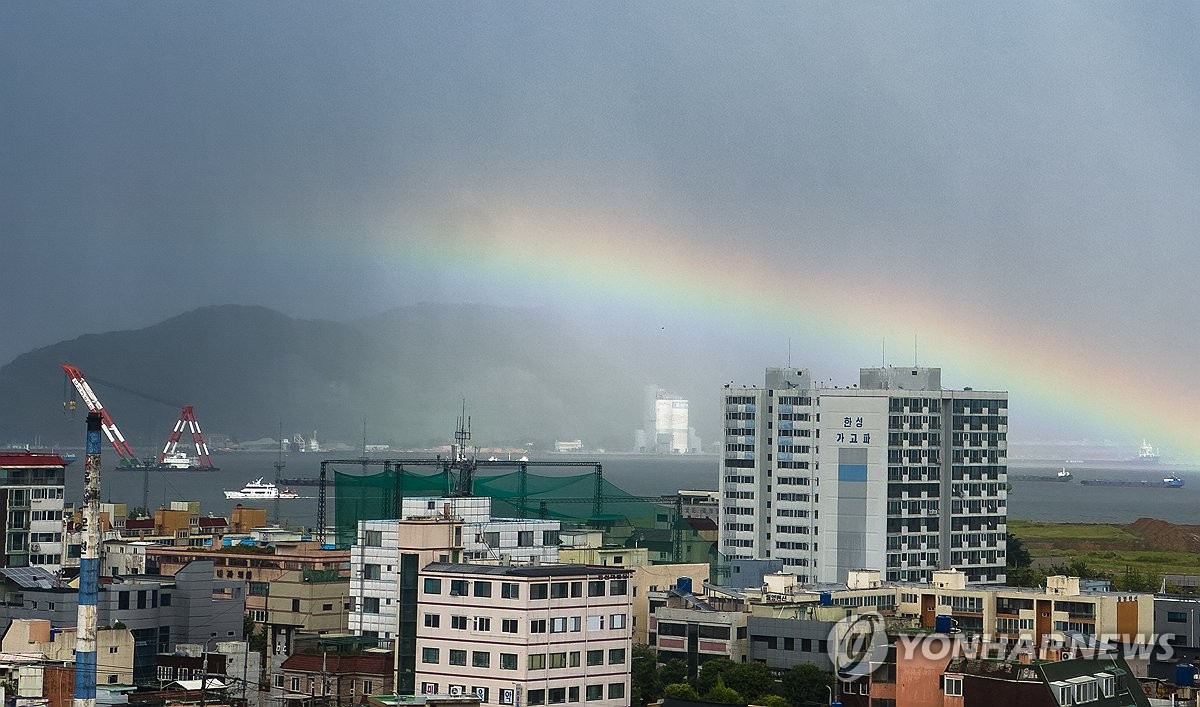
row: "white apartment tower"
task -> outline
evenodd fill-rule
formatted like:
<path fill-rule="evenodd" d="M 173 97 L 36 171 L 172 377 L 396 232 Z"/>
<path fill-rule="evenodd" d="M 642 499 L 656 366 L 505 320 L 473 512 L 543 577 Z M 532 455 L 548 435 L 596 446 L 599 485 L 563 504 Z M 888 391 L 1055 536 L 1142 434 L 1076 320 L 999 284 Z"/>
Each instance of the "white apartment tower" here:
<path fill-rule="evenodd" d="M 977 584 L 1005 582 L 1007 393 L 941 389 L 939 368 L 861 368 L 859 385 L 847 388 L 816 388 L 807 369 L 767 369 L 765 388 L 724 388 L 725 448 L 721 463 L 720 551 L 731 558 L 780 560 L 804 582 L 845 582 L 851 570 L 879 569 L 887 580 L 929 582 L 934 570 L 956 568 Z"/>

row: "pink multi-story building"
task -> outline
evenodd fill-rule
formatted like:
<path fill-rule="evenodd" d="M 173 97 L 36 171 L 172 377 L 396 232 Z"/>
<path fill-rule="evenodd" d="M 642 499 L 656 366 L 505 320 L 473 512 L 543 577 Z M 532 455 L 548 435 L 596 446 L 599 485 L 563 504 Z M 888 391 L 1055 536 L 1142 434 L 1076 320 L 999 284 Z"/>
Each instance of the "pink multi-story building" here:
<path fill-rule="evenodd" d="M 629 569 L 576 565 L 490 566 L 432 562 L 421 571 L 417 625 L 416 686 L 421 693 L 474 694 L 486 705 L 538 705 L 575 703 L 607 707 L 623 707 L 629 704 L 632 637 L 632 592 Z"/>

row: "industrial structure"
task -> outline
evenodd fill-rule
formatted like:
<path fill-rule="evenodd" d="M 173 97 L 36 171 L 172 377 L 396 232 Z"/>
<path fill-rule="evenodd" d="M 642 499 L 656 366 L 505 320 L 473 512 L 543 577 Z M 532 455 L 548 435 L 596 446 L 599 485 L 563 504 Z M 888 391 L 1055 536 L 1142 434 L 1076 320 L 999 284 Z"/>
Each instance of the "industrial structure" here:
<path fill-rule="evenodd" d="M 100 414 L 101 429 L 118 455 L 118 468 L 143 468 L 153 465 L 163 469 L 186 470 L 216 470 L 192 405 L 181 405 L 180 416 L 162 450 L 156 458 L 140 459 L 99 400 L 92 387 L 79 368 L 64 362 L 61 367 L 75 390 L 90 412 Z M 185 429 L 191 433 L 196 456 L 191 456 L 178 450 L 178 444 Z M 162 400 L 119 386 L 115 386 L 126 392 L 165 404 Z M 64 401 L 64 407 L 69 411 L 75 409 L 75 400 L 69 399 Z"/>
<path fill-rule="evenodd" d="M 83 542 L 81 552 L 77 622 L 75 689 L 74 707 L 94 707 L 96 703 L 96 675 L 97 601 L 101 544 L 100 539 L 101 447 L 100 434 L 103 423 L 101 412 L 93 410 L 87 417 L 83 504 Z"/>

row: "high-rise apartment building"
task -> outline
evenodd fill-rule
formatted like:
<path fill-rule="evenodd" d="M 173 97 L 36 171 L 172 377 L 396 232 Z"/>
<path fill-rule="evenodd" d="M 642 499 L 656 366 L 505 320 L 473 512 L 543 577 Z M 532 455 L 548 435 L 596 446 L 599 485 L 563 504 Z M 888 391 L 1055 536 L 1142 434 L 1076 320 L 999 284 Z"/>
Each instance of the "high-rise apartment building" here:
<path fill-rule="evenodd" d="M 1007 393 L 941 389 L 939 368 L 861 368 L 859 385 L 847 388 L 817 388 L 805 369 L 767 369 L 765 389 L 726 387 L 723 392 L 725 443 L 720 472 L 720 549 L 728 558 L 779 559 L 804 582 L 845 582 L 851 570 L 879 569 L 887 581 L 930 581 L 933 570 L 958 568 L 974 583 L 1002 583 L 1005 578 Z"/>
<path fill-rule="evenodd" d="M 60 571 L 63 563 L 63 525 L 65 462 L 59 455 L 18 451 L 6 451 L 0 455 L 0 515 L 6 522 L 0 554 L 0 567 L 41 566 L 52 572 Z"/>
<path fill-rule="evenodd" d="M 689 422 L 689 401 L 672 394 L 662 388 L 653 385 L 645 387 L 644 418 L 643 429 L 637 431 L 635 443 L 636 451 L 653 454 L 684 454 L 699 451 L 700 442 Z"/>

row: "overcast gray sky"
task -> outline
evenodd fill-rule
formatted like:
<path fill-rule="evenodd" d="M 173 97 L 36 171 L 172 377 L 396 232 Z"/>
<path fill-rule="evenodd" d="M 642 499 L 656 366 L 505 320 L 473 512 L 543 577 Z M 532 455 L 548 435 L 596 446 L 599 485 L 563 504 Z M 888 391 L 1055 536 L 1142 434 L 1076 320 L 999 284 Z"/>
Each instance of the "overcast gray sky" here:
<path fill-rule="evenodd" d="M 1062 419 L 1053 398 L 1093 400 L 1086 380 L 1065 381 L 1061 392 L 1031 394 L 1078 360 L 1098 386 L 1149 391 L 1133 412 L 1113 412 L 1111 429 L 1132 438 L 1200 429 L 1197 314 L 1200 207 L 1200 14 L 1197 3 L 1016 3 L 216 2 L 78 3 L 0 3 L 0 213 L 5 299 L 0 314 L 0 360 L 79 334 L 146 325 L 204 304 L 259 303 L 295 316 L 347 319 L 418 301 L 478 301 L 558 304 L 600 317 L 656 318 L 653 288 L 614 300 L 601 277 L 554 278 L 555 258 L 536 238 L 578 244 L 593 259 L 641 256 L 595 245 L 644 241 L 651 258 L 679 249 L 663 291 L 738 293 L 737 281 L 810 279 L 821 287 L 768 304 L 748 317 L 708 301 L 681 319 L 696 329 L 748 331 L 749 371 L 786 362 L 759 358 L 793 337 L 793 361 L 839 377 L 877 361 L 880 338 L 928 340 L 927 363 L 943 365 L 950 384 L 1008 388 L 1038 402 L 1037 420 Z M 546 277 L 455 277 L 454 255 L 479 246 L 487 253 L 544 261 Z M 834 325 L 805 310 L 835 307 L 844 296 L 861 302 Z M 724 253 L 763 272 L 737 271 L 716 279 Z M 870 301 L 915 303 L 873 321 Z M 1031 349 L 1031 381 L 1017 380 L 1021 347 Z"/>

